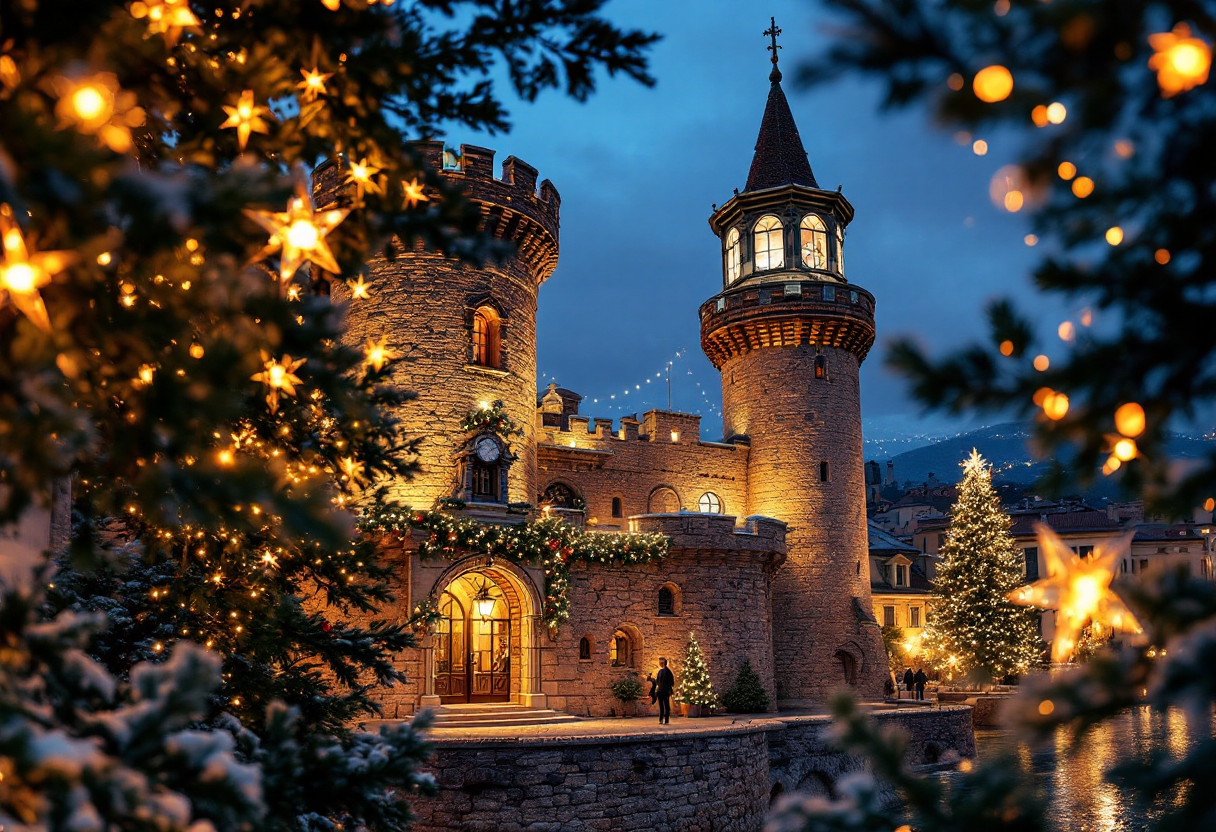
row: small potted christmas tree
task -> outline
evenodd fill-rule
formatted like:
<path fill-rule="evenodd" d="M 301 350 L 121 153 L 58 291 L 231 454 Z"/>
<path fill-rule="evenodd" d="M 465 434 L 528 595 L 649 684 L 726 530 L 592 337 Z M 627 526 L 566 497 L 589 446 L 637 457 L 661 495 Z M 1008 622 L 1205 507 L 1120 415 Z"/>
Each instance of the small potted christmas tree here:
<path fill-rule="evenodd" d="M 760 678 L 746 658 L 733 685 L 723 695 L 723 705 L 728 712 L 737 713 L 760 713 L 768 710 L 769 700 Z"/>
<path fill-rule="evenodd" d="M 679 691 L 679 700 L 686 709 L 685 715 L 691 718 L 707 715 L 709 710 L 716 705 L 716 695 L 714 694 L 705 657 L 693 633 L 690 634 Z"/>

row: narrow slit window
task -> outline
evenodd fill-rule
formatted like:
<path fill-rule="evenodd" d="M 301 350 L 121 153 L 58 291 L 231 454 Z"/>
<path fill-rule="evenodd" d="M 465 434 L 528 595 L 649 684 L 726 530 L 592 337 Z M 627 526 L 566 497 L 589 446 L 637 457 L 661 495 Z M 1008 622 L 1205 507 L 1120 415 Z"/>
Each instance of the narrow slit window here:
<path fill-rule="evenodd" d="M 732 228 L 729 232 L 726 239 L 725 262 L 725 268 L 726 280 L 728 284 L 738 279 L 741 268 L 741 238 L 738 229 Z"/>
<path fill-rule="evenodd" d="M 820 482 L 830 482 L 830 466 L 829 461 L 825 460 L 820 462 Z"/>
<path fill-rule="evenodd" d="M 814 377 L 817 379 L 828 379 L 826 356 L 820 355 L 815 357 L 814 366 Z"/>
<path fill-rule="evenodd" d="M 659 589 L 658 594 L 658 615 L 663 616 L 670 616 L 674 615 L 674 595 L 672 591 L 669 587 L 664 586 Z"/>
<path fill-rule="evenodd" d="M 623 516 L 623 512 L 622 501 L 620 497 L 613 497 L 611 503 L 611 515 L 615 518 L 619 518 Z"/>

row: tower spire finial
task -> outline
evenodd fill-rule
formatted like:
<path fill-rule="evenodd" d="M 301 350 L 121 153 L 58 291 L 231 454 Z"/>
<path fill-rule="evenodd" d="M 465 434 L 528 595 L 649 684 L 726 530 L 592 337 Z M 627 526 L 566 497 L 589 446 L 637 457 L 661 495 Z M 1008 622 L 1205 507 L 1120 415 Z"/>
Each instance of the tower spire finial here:
<path fill-rule="evenodd" d="M 778 67 L 778 50 L 782 47 L 777 44 L 777 37 L 782 34 L 782 30 L 775 24 L 775 17 L 770 17 L 770 28 L 761 34 L 767 37 L 771 37 L 771 45 L 765 48 L 772 52 L 771 61 L 773 65 L 773 69 L 770 75 L 770 81 L 775 83 L 781 80 L 782 75 Z"/>

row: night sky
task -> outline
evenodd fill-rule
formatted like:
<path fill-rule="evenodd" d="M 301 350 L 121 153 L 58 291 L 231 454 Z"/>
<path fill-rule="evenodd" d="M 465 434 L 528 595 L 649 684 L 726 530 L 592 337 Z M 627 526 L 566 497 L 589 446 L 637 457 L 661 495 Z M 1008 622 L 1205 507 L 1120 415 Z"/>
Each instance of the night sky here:
<path fill-rule="evenodd" d="M 884 344 L 895 334 L 912 334 L 936 352 L 983 335 L 983 304 L 999 294 L 1030 297 L 1028 273 L 1041 248 L 1031 249 L 1022 240 L 1029 230 L 1025 216 L 1000 212 L 988 199 L 988 181 L 1017 149 L 990 135 L 988 155 L 979 157 L 950 130 L 932 125 L 923 110 L 881 112 L 878 82 L 851 78 L 811 91 L 794 86 L 796 64 L 825 48 L 828 20 L 816 3 L 776 0 L 767 3 L 612 0 L 606 14 L 619 25 L 655 30 L 665 37 L 652 53 L 653 89 L 625 79 L 602 79 L 599 91 L 584 105 L 550 92 L 533 105 L 507 98 L 515 126 L 507 135 L 450 134 L 447 142 L 481 144 L 529 162 L 561 192 L 561 258 L 556 272 L 539 293 L 539 365 L 542 389 L 550 380 L 584 395 L 583 414 L 614 417 L 666 406 L 666 384 L 655 376 L 672 360 L 673 409 L 703 414 L 702 438 L 721 437 L 719 376 L 700 351 L 697 307 L 721 288 L 720 246 L 706 224 L 713 203 L 723 204 L 746 179 L 769 87 L 769 54 L 762 34 L 774 14 L 780 27 L 785 88 L 816 178 L 825 190 L 840 186 L 857 211 L 845 241 L 846 278 L 871 291 L 877 298 L 878 342 L 862 368 L 863 412 L 868 440 L 922 431 L 938 433 L 979 423 L 916 418 L 921 408 L 909 399 L 902 380 L 883 368 Z"/>

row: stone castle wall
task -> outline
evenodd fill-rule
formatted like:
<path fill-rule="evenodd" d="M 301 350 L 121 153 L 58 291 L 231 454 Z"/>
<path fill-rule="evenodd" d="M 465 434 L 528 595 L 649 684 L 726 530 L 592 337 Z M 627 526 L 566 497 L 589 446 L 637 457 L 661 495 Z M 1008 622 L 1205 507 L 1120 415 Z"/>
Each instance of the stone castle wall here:
<path fill-rule="evenodd" d="M 623 720 L 619 735 L 438 739 L 430 765 L 441 791 L 438 797 L 415 800 L 418 830 L 588 830 L 595 829 L 760 832 L 769 806 L 779 795 L 802 792 L 835 798 L 840 777 L 864 769 L 865 762 L 834 749 L 829 741 L 830 719 L 823 716 L 768 719 L 696 729 L 681 719 L 676 731 L 630 735 L 629 720 Z M 949 705 L 941 710 L 903 710 L 875 713 L 874 719 L 908 733 L 908 763 L 915 765 L 976 756 L 969 708 Z"/>
<path fill-rule="evenodd" d="M 392 383 L 417 395 L 398 410 L 405 436 L 418 439 L 419 472 L 410 480 L 396 483 L 392 495 L 409 505 L 428 509 L 438 499 L 454 494 L 456 466 L 453 456 L 469 436 L 459 426 L 468 412 L 502 399 L 510 416 L 526 433 L 511 444 L 519 459 L 509 468 L 509 501 L 534 502 L 536 490 L 535 424 L 537 290 L 556 266 L 559 196 L 547 180 L 536 190 L 536 170 L 511 156 L 503 164 L 501 180 L 493 178 L 493 150 L 462 146 L 463 169 L 443 172 L 445 177 L 461 185 L 483 213 L 485 232 L 519 246 L 517 255 L 476 268 L 439 253 L 398 249 L 393 260 L 380 255 L 368 262 L 370 297 L 353 301 L 345 286 L 335 285 L 334 300 L 346 303 L 347 334 L 344 340 L 353 346 L 386 338 L 386 346 L 403 359 L 390 374 Z M 481 305 L 491 305 L 501 316 L 501 365 L 495 370 L 472 363 L 473 313 Z M 320 167 L 314 175 L 317 188 L 325 193 L 340 189 L 344 168 L 335 162 Z M 441 168 L 442 143 L 418 143 L 431 167 Z"/>
<path fill-rule="evenodd" d="M 557 427 L 539 428 L 538 481 L 541 492 L 552 483 L 563 482 L 585 498 L 587 523 L 605 529 L 626 528 L 629 516 L 680 510 L 697 511 L 699 498 L 708 491 L 719 496 L 722 514 L 747 515 L 747 446 L 701 442 L 699 432 L 699 417 L 651 410 L 641 423 L 626 417 L 614 432 L 611 419 L 594 419 L 594 430 L 589 432 L 589 417 L 569 416 L 567 431 Z M 621 516 L 613 517 L 613 498 L 620 498 Z M 675 505 L 666 505 L 668 494 L 674 494 Z"/>
<path fill-rule="evenodd" d="M 862 620 L 858 608 L 871 615 L 865 505 L 858 359 L 848 348 L 793 346 L 753 350 L 728 358 L 722 366 L 723 402 L 727 433 L 750 437 L 748 513 L 783 518 L 792 524 L 788 537 L 789 557 L 774 580 L 773 599 L 778 696 L 785 701 L 821 700 L 846 681 L 840 653 L 848 653 L 855 660 L 855 688 L 863 695 L 878 696 L 887 667 L 878 625 Z M 826 358 L 827 378 L 815 378 L 815 358 Z M 828 481 L 821 481 L 821 464 L 828 463 Z"/>

